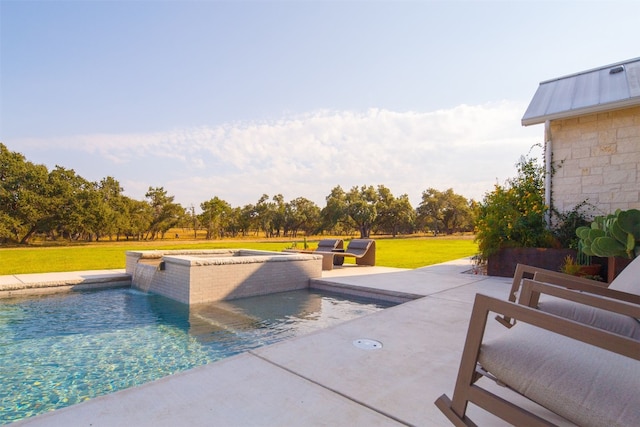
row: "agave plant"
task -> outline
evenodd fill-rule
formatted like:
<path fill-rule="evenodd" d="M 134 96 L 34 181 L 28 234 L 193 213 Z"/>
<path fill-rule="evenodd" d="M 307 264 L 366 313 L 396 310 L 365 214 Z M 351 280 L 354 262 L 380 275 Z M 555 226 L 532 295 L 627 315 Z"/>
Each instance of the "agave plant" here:
<path fill-rule="evenodd" d="M 640 210 L 634 209 L 623 211 L 618 209 L 615 214 L 596 217 L 589 227 L 584 226 L 576 229 L 576 234 L 580 239 L 579 245 L 582 252 L 589 256 L 634 258 L 640 255 Z"/>

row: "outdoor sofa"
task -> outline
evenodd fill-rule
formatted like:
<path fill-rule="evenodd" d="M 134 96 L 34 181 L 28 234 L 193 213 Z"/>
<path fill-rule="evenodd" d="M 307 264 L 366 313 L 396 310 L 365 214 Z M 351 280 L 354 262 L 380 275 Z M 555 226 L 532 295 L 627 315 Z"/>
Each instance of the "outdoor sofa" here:
<path fill-rule="evenodd" d="M 640 426 L 640 342 L 636 339 L 530 307 L 543 293 L 570 303 L 578 303 L 636 320 L 640 318 L 640 305 L 527 279 L 521 283 L 520 304 L 477 294 L 475 300 L 454 391 L 451 400 L 445 394 L 436 400 L 436 405 L 453 424 L 459 426 L 475 425 L 466 415 L 468 404 L 472 403 L 516 426 L 548 426 L 552 423 L 491 392 L 481 385 L 486 381 L 493 380 L 580 426 Z M 486 325 L 490 312 L 510 320 L 509 326 L 498 338 L 484 339 Z"/>

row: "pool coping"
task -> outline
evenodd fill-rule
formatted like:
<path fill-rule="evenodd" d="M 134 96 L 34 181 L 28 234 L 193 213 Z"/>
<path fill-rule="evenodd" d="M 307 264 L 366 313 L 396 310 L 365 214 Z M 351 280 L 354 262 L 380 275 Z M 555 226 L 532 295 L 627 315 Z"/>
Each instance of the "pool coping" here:
<path fill-rule="evenodd" d="M 46 294 L 51 293 L 81 290 L 126 287 L 131 285 L 131 276 L 126 273 L 124 269 L 114 269 L 112 270 L 101 270 L 66 272 L 39 273 L 8 275 L 0 276 L 0 298 L 12 297 L 23 295 Z"/>

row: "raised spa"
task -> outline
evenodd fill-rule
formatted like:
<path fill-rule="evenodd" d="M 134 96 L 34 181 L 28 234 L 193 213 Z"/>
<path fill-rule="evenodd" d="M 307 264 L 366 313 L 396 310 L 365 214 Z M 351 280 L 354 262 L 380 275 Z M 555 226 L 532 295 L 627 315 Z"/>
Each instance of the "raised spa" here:
<path fill-rule="evenodd" d="M 219 249 L 212 250 L 127 251 L 126 256 L 126 271 L 132 276 L 132 287 L 147 292 L 152 292 L 186 304 L 194 304 L 253 296 L 300 289 L 308 288 L 310 279 L 322 277 L 322 255 L 276 252 L 242 249 Z"/>

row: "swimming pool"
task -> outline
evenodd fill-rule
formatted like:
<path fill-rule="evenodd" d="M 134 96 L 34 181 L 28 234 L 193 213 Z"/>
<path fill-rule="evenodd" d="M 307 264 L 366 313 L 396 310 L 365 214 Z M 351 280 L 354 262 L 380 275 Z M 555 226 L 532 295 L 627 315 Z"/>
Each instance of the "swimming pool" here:
<path fill-rule="evenodd" d="M 84 401 L 94 397 L 141 384 L 243 352 L 330 326 L 386 308 L 395 304 L 316 291 L 302 290 L 228 301 L 188 306 L 158 295 L 123 288 L 107 290 L 0 300 L 0 423 L 7 423 Z"/>

